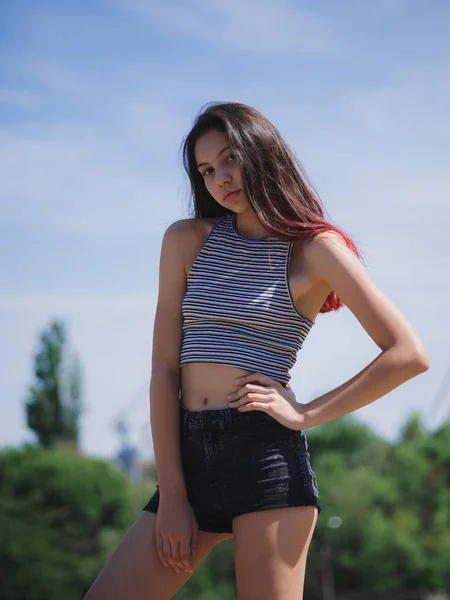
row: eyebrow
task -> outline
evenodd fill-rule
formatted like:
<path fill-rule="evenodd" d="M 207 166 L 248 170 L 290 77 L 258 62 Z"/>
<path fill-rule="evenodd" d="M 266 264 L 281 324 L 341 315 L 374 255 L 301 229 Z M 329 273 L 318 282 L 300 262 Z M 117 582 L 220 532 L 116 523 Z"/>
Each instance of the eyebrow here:
<path fill-rule="evenodd" d="M 217 158 L 221 156 L 225 151 L 231 148 L 231 147 L 232 146 L 228 145 L 222 149 L 217 155 Z M 200 167 L 210 163 L 208 163 L 202 162 L 204 163 L 199 163 L 197 164 L 197 168 L 201 168 Z"/>

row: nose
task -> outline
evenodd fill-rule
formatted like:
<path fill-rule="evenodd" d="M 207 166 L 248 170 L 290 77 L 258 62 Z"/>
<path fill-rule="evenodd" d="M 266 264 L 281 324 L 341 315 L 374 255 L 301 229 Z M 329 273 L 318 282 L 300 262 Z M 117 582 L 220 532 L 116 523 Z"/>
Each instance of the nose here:
<path fill-rule="evenodd" d="M 226 168 L 222 167 L 223 168 L 216 168 L 215 174 L 215 178 L 216 184 L 222 187 L 223 186 L 230 183 L 231 179 L 232 179 L 230 170 Z"/>

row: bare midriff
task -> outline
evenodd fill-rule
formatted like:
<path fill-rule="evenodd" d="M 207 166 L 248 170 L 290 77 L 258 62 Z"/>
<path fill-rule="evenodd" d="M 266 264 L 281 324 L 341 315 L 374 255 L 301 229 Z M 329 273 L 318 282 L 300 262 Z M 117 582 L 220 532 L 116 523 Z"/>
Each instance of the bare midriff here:
<path fill-rule="evenodd" d="M 237 391 L 241 386 L 235 383 L 235 379 L 242 376 L 250 374 L 251 371 L 220 364 L 201 362 L 194 362 L 185 364 L 181 368 L 181 396 L 180 400 L 183 406 L 192 410 L 208 410 L 229 408 L 228 394 Z"/>

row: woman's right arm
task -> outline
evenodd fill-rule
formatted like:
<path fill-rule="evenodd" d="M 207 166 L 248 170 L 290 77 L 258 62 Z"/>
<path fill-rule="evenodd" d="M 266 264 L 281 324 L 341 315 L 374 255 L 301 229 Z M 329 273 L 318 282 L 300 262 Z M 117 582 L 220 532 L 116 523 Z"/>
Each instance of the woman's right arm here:
<path fill-rule="evenodd" d="M 160 502 L 157 518 L 157 549 L 161 562 L 169 564 L 175 569 L 189 570 L 195 550 L 197 524 L 187 497 L 180 452 L 179 415 L 180 370 L 179 363 L 182 338 L 182 320 L 181 305 L 186 289 L 186 259 L 192 223 L 189 219 L 174 222 L 166 231 L 163 238 L 160 261 L 159 288 L 153 335 L 152 364 L 150 387 L 150 417 L 154 451 L 160 495 Z"/>

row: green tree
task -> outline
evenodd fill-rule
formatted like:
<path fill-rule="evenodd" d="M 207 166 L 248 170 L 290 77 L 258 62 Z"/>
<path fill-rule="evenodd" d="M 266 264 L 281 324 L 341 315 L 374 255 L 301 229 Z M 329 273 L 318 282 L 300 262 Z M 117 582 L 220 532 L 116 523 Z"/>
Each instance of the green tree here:
<path fill-rule="evenodd" d="M 401 502 L 405 507 L 404 512 L 409 512 L 411 524 L 414 519 L 414 527 L 408 527 L 416 547 L 413 558 L 403 568 L 410 590 L 416 585 L 425 583 L 428 589 L 433 590 L 445 589 L 450 591 L 450 571 L 448 567 L 448 560 L 450 550 L 450 422 L 445 423 L 433 432 L 425 432 L 419 417 L 413 416 L 407 423 L 403 431 L 401 440 L 390 457 L 389 466 L 398 486 Z"/>
<path fill-rule="evenodd" d="M 448 566 L 450 545 L 450 423 L 445 424 L 435 432 L 428 432 L 416 414 L 406 422 L 397 443 L 387 443 L 352 417 L 337 420 L 311 431 L 309 436 L 312 464 L 317 476 L 323 507 L 313 539 L 308 564 L 306 583 L 307 598 L 322 598 L 321 585 L 328 575 L 338 596 L 355 593 L 367 598 L 380 599 L 393 594 L 414 596 L 420 590 L 431 592 L 450 590 L 450 573 Z"/>
<path fill-rule="evenodd" d="M 108 462 L 41 447 L 29 447 L 25 449 L 10 449 L 0 452 L 0 570 L 1 574 L 0 597 L 9 600 L 81 600 L 107 558 L 135 517 L 130 486 L 125 476 Z"/>
<path fill-rule="evenodd" d="M 317 477 L 323 506 L 323 510 L 319 518 L 309 554 L 305 589 L 308 598 L 322 598 L 324 588 L 332 587 L 336 593 L 345 593 L 352 590 L 373 590 L 378 583 L 385 563 L 379 562 L 381 571 L 373 568 L 373 560 L 384 553 L 386 535 L 390 533 L 384 510 L 395 502 L 396 492 L 390 480 L 381 478 L 380 472 L 390 445 L 353 416 L 349 415 L 316 428 L 307 433 L 312 465 Z"/>
<path fill-rule="evenodd" d="M 69 354 L 66 329 L 64 323 L 54 320 L 40 336 L 40 346 L 35 356 L 35 383 L 30 386 L 26 406 L 27 425 L 37 436 L 40 446 L 49 447 L 59 442 L 72 442 L 77 444 L 79 435 L 79 420 L 81 412 L 81 367 L 78 359 Z"/>

